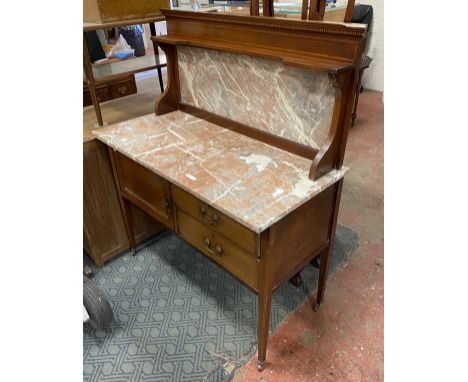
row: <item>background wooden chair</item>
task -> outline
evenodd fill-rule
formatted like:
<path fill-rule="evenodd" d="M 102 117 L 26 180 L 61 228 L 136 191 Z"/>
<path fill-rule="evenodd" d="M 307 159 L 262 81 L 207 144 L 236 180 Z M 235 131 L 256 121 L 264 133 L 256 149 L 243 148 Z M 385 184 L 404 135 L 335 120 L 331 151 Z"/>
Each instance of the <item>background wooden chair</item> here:
<path fill-rule="evenodd" d="M 322 21 L 325 13 L 326 0 L 303 0 L 302 6 L 301 19 L 304 20 L 315 20 Z M 274 17 L 274 7 L 273 0 L 261 0 L 262 4 L 263 12 L 262 11 L 263 16 Z M 355 0 L 348 0 L 345 16 L 343 22 L 351 22 L 352 19 Z M 259 16 L 260 0 L 250 0 L 250 16 Z"/>
<path fill-rule="evenodd" d="M 315 20 L 322 21 L 324 17 L 325 13 L 326 4 L 326 0 L 303 0 L 302 5 L 301 20 Z M 354 5 L 356 0 L 348 0 L 346 11 L 343 22 L 351 22 L 352 20 Z"/>
<path fill-rule="evenodd" d="M 262 0 L 263 12 L 263 16 L 273 17 L 274 15 L 273 0 Z M 258 0 L 250 0 L 250 15 L 253 16 L 259 16 L 259 11 L 260 1 Z"/>

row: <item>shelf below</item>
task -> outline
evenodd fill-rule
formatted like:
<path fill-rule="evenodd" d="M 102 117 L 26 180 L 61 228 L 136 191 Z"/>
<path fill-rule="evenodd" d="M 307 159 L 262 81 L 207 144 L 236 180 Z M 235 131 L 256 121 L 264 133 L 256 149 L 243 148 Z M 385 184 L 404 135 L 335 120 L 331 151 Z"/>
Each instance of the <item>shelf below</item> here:
<path fill-rule="evenodd" d="M 166 58 L 164 54 L 159 54 L 159 63 L 157 63 L 154 55 L 151 50 L 144 56 L 137 57 L 116 61 L 109 63 L 94 64 L 92 67 L 93 73 L 96 83 L 107 81 L 133 73 L 141 72 L 166 66 Z"/>

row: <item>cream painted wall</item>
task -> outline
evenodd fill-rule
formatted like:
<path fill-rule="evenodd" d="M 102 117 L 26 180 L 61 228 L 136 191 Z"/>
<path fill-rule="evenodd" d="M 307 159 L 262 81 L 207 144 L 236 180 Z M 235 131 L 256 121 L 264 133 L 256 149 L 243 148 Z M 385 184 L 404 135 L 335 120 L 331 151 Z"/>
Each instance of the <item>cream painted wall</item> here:
<path fill-rule="evenodd" d="M 144 34 L 143 36 L 145 48 L 147 49 L 152 46 L 151 36 L 150 32 L 150 28 L 148 24 L 143 24 L 144 30 Z M 166 23 L 165 21 L 161 21 L 163 22 L 159 22 L 155 23 L 156 33 L 156 35 L 163 35 L 167 34 Z"/>
<path fill-rule="evenodd" d="M 384 0 L 366 0 L 359 3 L 371 5 L 373 6 L 373 20 L 371 30 L 372 34 L 368 44 L 368 55 L 373 58 L 373 60 L 370 67 L 365 70 L 362 83 L 365 89 L 369 89 L 383 91 L 384 89 Z"/>

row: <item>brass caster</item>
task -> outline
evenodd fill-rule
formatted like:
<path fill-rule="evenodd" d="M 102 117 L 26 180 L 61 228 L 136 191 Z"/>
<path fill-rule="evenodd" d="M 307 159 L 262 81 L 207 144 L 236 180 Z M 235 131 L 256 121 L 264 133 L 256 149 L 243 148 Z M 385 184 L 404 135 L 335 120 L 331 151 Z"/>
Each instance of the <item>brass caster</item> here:
<path fill-rule="evenodd" d="M 131 251 L 132 256 L 135 256 L 136 254 L 136 249 L 134 248 L 132 248 Z"/>
<path fill-rule="evenodd" d="M 313 311 L 317 312 L 320 306 L 320 304 L 316 302 L 313 306 Z"/>
<path fill-rule="evenodd" d="M 264 370 L 265 365 L 265 361 L 259 361 L 258 359 L 257 364 L 257 371 L 259 371 L 260 372 Z"/>

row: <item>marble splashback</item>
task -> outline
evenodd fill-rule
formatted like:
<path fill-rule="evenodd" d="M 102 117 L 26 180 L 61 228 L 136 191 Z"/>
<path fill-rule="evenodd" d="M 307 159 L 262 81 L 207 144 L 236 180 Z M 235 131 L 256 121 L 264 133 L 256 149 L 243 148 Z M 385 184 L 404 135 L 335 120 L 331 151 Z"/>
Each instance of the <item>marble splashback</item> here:
<path fill-rule="evenodd" d="M 157 116 L 151 114 L 92 131 L 100 140 L 157 174 L 219 210 L 253 231 L 260 233 L 289 213 L 343 177 L 348 169 L 344 166 L 338 170 L 333 170 L 314 181 L 307 178 L 312 161 L 287 152 L 180 111 Z"/>
<path fill-rule="evenodd" d="M 316 72 L 285 65 L 278 61 L 194 47 L 178 46 L 178 61 L 181 98 L 181 102 L 206 110 L 218 115 L 273 134 L 317 149 L 321 148 L 329 132 L 335 99 L 335 91 L 327 73 Z"/>

